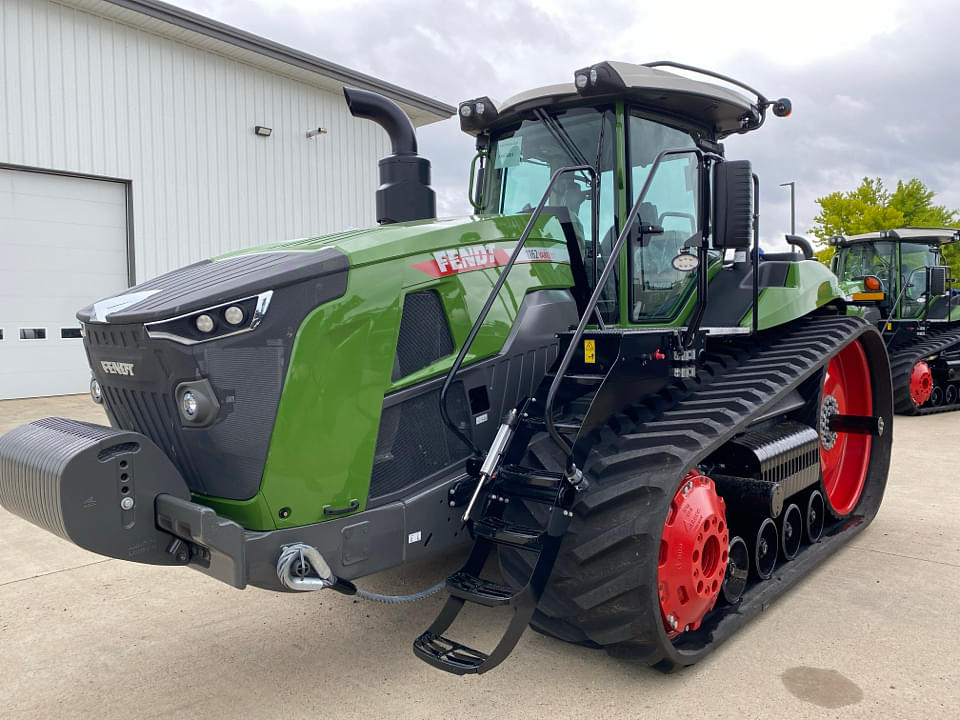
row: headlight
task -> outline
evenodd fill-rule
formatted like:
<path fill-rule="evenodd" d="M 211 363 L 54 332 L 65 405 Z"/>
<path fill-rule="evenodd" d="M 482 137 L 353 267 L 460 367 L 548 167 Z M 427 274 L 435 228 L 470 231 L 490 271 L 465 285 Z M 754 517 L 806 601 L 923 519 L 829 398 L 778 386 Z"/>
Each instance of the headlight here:
<path fill-rule="evenodd" d="M 207 379 L 180 383 L 175 390 L 175 396 L 181 419 L 183 425 L 189 427 L 200 427 L 208 425 L 214 421 L 219 414 L 220 406 L 216 393 Z"/>
<path fill-rule="evenodd" d="M 224 312 L 224 316 L 227 323 L 234 326 L 239 325 L 243 322 L 244 318 L 243 310 L 239 307 L 235 306 L 229 306 Z"/>
<path fill-rule="evenodd" d="M 215 324 L 212 318 L 206 314 L 201 314 L 196 318 L 195 325 L 200 332 L 209 333 L 213 331 Z"/>
<path fill-rule="evenodd" d="M 199 404 L 193 392 L 188 390 L 189 391 L 184 392 L 181 399 L 181 409 L 185 417 L 191 420 L 195 418 L 199 409 Z"/>
<path fill-rule="evenodd" d="M 98 404 L 103 404 L 103 395 L 102 388 L 99 382 L 96 378 L 92 378 L 90 382 L 90 394 L 93 401 Z"/>
<path fill-rule="evenodd" d="M 185 345 L 191 345 L 227 337 L 254 330 L 259 326 L 270 305 L 273 291 L 267 291 L 260 294 L 217 305 L 165 320 L 148 323 L 144 326 L 149 337 L 155 339 L 167 339 Z"/>

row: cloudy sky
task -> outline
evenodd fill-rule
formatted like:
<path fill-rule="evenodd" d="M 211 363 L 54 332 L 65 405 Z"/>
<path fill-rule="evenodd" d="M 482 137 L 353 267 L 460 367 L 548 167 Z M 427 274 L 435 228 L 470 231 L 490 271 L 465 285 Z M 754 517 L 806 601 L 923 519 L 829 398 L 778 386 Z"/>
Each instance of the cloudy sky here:
<path fill-rule="evenodd" d="M 771 116 L 760 131 L 726 140 L 728 158 L 751 160 L 761 180 L 761 236 L 772 247 L 789 227 L 789 189 L 779 183 L 796 182 L 798 232 L 807 233 L 818 210 L 814 199 L 832 191 L 853 189 L 863 176 L 879 176 L 889 185 L 916 176 L 937 193 L 935 202 L 960 209 L 960 66 L 956 46 L 960 40 L 960 16 L 956 0 L 760 0 L 723 4 L 712 1 L 655 2 L 600 0 L 172 0 L 176 5 L 449 103 L 482 95 L 502 99 L 527 88 L 572 80 L 573 70 L 605 59 L 638 62 L 665 59 L 701 66 L 738 78 L 772 98 L 787 96 L 793 100 L 793 114 L 784 120 Z M 420 130 L 421 153 L 432 161 L 440 215 L 465 214 L 467 171 L 474 147 L 454 118 Z"/>

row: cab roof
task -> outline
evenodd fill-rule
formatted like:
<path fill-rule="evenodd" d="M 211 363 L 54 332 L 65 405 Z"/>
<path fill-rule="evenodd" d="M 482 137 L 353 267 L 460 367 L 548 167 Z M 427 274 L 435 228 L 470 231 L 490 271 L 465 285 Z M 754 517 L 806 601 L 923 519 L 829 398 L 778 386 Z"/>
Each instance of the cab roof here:
<path fill-rule="evenodd" d="M 655 67 L 616 61 L 606 61 L 575 72 L 575 76 L 588 72 L 595 78 L 598 72 L 603 80 L 595 86 L 580 87 L 580 82 L 550 85 L 525 91 L 499 102 L 485 98 L 477 99 L 491 104 L 495 112 L 490 114 L 491 120 L 486 127 L 476 127 L 463 116 L 463 107 L 478 100 L 461 102 L 461 125 L 465 132 L 476 134 L 486 129 L 516 122 L 520 115 L 536 108 L 572 103 L 584 98 L 599 102 L 621 98 L 649 110 L 685 119 L 704 127 L 716 138 L 758 127 L 762 117 L 762 96 L 755 101 L 736 91 L 711 82 L 693 79 Z M 708 73 L 693 68 L 693 72 Z"/>
<path fill-rule="evenodd" d="M 859 243 L 882 241 L 890 241 L 927 242 L 941 245 L 953 242 L 960 241 L 960 229 L 944 227 L 906 227 L 894 229 L 875 231 L 847 236 L 838 235 L 831 238 L 830 244 L 844 246 Z"/>

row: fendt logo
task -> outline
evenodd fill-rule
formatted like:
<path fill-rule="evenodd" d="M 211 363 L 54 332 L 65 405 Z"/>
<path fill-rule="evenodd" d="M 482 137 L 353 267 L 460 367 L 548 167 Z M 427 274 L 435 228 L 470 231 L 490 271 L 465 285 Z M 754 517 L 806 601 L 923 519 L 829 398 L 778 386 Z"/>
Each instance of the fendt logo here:
<path fill-rule="evenodd" d="M 101 361 L 101 365 L 104 371 L 109 374 L 127 376 L 134 376 L 134 363 L 128 363 L 109 361 Z"/>

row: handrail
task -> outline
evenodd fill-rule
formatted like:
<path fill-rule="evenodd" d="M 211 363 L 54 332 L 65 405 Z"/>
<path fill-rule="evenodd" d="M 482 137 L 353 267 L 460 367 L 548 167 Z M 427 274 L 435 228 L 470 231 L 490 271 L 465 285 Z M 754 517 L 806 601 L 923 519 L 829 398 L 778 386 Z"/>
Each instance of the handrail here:
<path fill-rule="evenodd" d="M 479 457 L 482 453 L 472 440 L 454 424 L 447 410 L 447 394 L 456 375 L 462 366 L 465 357 L 507 278 L 546 203 L 553 186 L 560 175 L 572 172 L 586 172 L 590 175 L 593 188 L 597 188 L 597 172 L 591 165 L 578 165 L 559 168 L 553 173 L 541 198 L 529 219 L 510 257 L 501 272 L 495 284 L 444 380 L 439 399 L 441 416 L 445 424 Z M 597 233 L 597 227 L 595 223 L 591 233 L 594 237 Z M 593 203 L 599 202 L 594 190 Z M 593 238 L 595 246 L 597 240 Z M 598 313 L 598 320 L 602 323 Z"/>
<path fill-rule="evenodd" d="M 618 262 L 619 254 L 637 216 L 640 205 L 645 198 L 652 180 L 663 158 L 669 155 L 688 154 L 696 154 L 699 160 L 703 162 L 703 154 L 699 149 L 693 148 L 664 149 L 657 155 L 640 192 L 637 197 L 609 254 L 608 259 L 576 329 L 550 386 L 544 406 L 544 420 L 548 433 L 568 459 L 568 473 L 576 468 L 571 468 L 572 447 L 568 445 L 556 429 L 552 417 L 552 407 L 560 383 L 567 370 L 588 322 L 595 310 L 603 289 L 611 273 Z"/>

